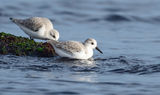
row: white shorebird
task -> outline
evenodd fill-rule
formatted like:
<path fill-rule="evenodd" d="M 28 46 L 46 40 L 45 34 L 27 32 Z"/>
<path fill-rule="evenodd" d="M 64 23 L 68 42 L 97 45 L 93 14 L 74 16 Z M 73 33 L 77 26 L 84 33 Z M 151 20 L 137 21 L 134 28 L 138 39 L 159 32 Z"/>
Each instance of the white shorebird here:
<path fill-rule="evenodd" d="M 97 47 L 97 43 L 96 40 L 92 39 L 93 38 L 89 38 L 83 43 L 75 41 L 71 41 L 61 42 L 53 40 L 49 40 L 48 43 L 50 43 L 53 47 L 55 51 L 59 56 L 64 57 L 70 58 L 73 59 L 88 59 L 92 57 L 93 55 L 93 49 L 97 49 L 99 52 L 103 54 L 103 52 Z"/>
<path fill-rule="evenodd" d="M 39 17 L 30 17 L 32 18 L 24 19 L 20 19 L 10 18 L 10 20 L 19 26 L 24 32 L 30 36 L 30 39 L 35 39 L 50 40 L 58 40 L 59 38 L 59 32 L 53 28 L 52 22 L 47 18 Z"/>

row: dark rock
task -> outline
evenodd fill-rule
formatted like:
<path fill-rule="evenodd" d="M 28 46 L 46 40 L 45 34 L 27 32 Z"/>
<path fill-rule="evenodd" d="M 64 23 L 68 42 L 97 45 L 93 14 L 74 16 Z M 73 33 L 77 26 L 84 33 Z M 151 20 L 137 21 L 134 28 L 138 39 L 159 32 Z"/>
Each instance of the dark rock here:
<path fill-rule="evenodd" d="M 0 34 L 0 54 L 11 54 L 19 56 L 31 56 L 46 57 L 51 57 L 55 55 L 55 54 L 54 50 L 50 44 L 45 42 L 45 43 L 40 42 L 36 42 L 27 38 L 18 36 L 16 36 L 2 32 Z"/>

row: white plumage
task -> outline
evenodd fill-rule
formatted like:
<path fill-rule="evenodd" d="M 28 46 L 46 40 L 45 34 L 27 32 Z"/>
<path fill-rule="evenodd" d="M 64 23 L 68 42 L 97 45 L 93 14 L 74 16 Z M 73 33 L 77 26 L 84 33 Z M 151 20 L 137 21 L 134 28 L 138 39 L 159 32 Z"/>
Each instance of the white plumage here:
<path fill-rule="evenodd" d="M 52 23 L 48 18 L 38 17 L 30 17 L 32 18 L 24 19 L 20 19 L 10 18 L 10 20 L 16 24 L 28 35 L 29 35 L 31 39 L 35 39 L 50 40 L 58 40 L 59 38 L 59 32 L 53 28 L 53 24 Z"/>
<path fill-rule="evenodd" d="M 95 49 L 95 48 L 101 53 L 103 52 L 99 49 L 98 49 L 96 40 L 90 38 L 88 39 L 83 43 L 75 41 L 70 41 L 62 42 L 51 40 L 47 42 L 50 43 L 53 47 L 54 48 L 56 53 L 60 56 L 63 57 L 67 57 L 73 59 L 88 59 L 92 57 L 93 55 L 93 49 Z"/>

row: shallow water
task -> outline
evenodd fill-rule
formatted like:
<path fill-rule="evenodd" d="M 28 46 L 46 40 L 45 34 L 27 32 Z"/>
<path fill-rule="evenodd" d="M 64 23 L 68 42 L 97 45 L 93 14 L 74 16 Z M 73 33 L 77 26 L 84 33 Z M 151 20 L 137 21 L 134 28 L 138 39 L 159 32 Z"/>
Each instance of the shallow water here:
<path fill-rule="evenodd" d="M 87 61 L 85 60 L 70 60 L 57 57 L 53 58 L 29 57 L 30 56 L 22 57 L 11 55 L 0 55 L 0 95 L 14 95 L 12 94 L 21 95 L 56 95 L 54 94 L 63 95 L 152 95 L 160 95 L 160 87 L 159 79 L 160 72 L 160 57 L 159 53 L 160 49 L 160 31 L 159 33 L 160 15 L 159 11 L 160 9 L 160 0 L 96 0 L 44 0 L 14 0 L 14 2 L 9 0 L 0 0 L 0 31 L 13 34 L 19 36 L 27 37 L 27 35 L 21 31 L 18 27 L 9 20 L 9 17 L 21 18 L 25 18 L 33 16 L 41 16 L 50 18 L 54 24 L 54 26 L 60 33 L 60 40 L 74 40 L 83 41 L 89 37 L 95 38 L 98 42 L 99 46 L 104 53 L 103 55 L 95 51 L 93 58 Z"/>

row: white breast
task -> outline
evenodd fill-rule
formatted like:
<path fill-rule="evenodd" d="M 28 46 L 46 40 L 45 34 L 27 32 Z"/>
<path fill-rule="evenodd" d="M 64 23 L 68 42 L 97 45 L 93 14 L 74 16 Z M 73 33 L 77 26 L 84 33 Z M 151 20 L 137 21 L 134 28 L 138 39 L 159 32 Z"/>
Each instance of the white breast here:
<path fill-rule="evenodd" d="M 67 57 L 73 59 L 88 59 L 84 56 L 86 56 L 85 51 L 77 52 L 69 53 L 65 52 L 62 50 L 55 47 L 54 46 L 55 51 L 59 56 L 63 57 Z"/>
<path fill-rule="evenodd" d="M 39 29 L 40 30 L 35 32 L 25 27 L 21 26 L 20 27 L 25 33 L 34 38 L 42 39 L 46 38 L 45 35 L 45 27 L 44 26 Z"/>

